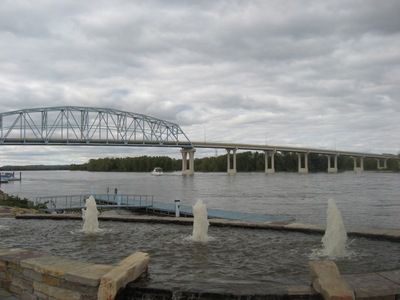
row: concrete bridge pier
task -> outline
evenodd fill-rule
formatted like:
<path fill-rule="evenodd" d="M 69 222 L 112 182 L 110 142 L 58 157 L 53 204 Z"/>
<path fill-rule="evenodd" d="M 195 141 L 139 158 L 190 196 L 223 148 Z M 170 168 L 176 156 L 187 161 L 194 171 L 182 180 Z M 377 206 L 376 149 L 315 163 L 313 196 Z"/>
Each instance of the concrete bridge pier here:
<path fill-rule="evenodd" d="M 364 171 L 364 157 L 353 157 L 354 165 L 354 172 L 359 173 L 363 171 Z"/>
<path fill-rule="evenodd" d="M 267 174 L 271 174 L 275 173 L 274 159 L 275 151 L 264 151 L 265 155 L 265 173 Z M 270 164 L 269 162 L 270 159 Z"/>
<path fill-rule="evenodd" d="M 334 158 L 332 162 L 331 157 L 331 155 L 327 155 L 328 162 L 328 166 L 327 171 L 329 173 L 336 173 L 338 172 L 337 161 L 338 155 L 334 155 Z"/>
<path fill-rule="evenodd" d="M 182 148 L 181 152 L 182 156 L 182 175 L 193 175 L 194 173 L 194 154 L 196 150 L 194 149 L 188 149 Z"/>
<path fill-rule="evenodd" d="M 298 157 L 298 173 L 305 174 L 307 174 L 309 172 L 308 167 L 308 153 L 297 153 Z M 304 156 L 304 160 L 303 158 Z"/>
<path fill-rule="evenodd" d="M 227 153 L 227 171 L 228 175 L 235 175 L 237 173 L 236 164 L 236 149 L 230 149 L 226 149 Z M 233 160 L 231 165 L 231 156 L 230 154 L 231 150 L 232 150 L 233 154 Z M 232 165 L 232 169 L 231 167 Z"/>
<path fill-rule="evenodd" d="M 383 159 L 383 167 L 381 163 L 382 161 L 382 160 L 378 158 L 376 159 L 377 161 L 377 169 L 380 170 L 387 169 L 387 159 Z"/>

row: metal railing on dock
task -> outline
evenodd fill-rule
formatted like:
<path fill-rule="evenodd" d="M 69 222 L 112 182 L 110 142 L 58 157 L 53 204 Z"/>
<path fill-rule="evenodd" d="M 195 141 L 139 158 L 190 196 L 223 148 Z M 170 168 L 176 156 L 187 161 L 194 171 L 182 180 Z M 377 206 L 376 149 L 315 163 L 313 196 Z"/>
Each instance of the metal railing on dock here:
<path fill-rule="evenodd" d="M 103 194 L 94 194 L 92 195 L 96 200 L 98 209 L 108 209 L 121 208 L 133 210 L 143 210 L 150 213 L 162 215 L 175 215 L 176 211 L 176 204 L 171 202 L 164 202 L 154 201 L 154 195 Z M 80 210 L 85 207 L 85 201 L 91 194 L 82 194 L 78 195 L 63 195 L 39 197 L 35 199 L 35 204 L 46 204 L 48 212 L 60 212 L 70 210 Z M 216 218 L 256 222 L 288 222 L 293 221 L 293 217 L 282 215 L 276 215 L 230 211 L 208 208 L 207 210 L 209 218 Z M 186 205 L 179 205 L 180 215 L 186 217 L 193 217 L 192 206 Z"/>
<path fill-rule="evenodd" d="M 121 194 L 117 195 L 111 194 L 92 194 L 92 195 L 96 200 L 96 201 L 99 206 L 106 205 L 109 207 L 114 206 L 134 207 L 143 208 L 148 207 L 152 207 L 154 203 L 154 195 L 135 195 Z M 85 201 L 91 194 L 78 194 L 80 195 L 67 195 L 47 196 L 37 197 L 35 200 L 35 204 L 46 204 L 49 211 L 56 210 L 65 210 L 80 209 L 85 207 Z"/>

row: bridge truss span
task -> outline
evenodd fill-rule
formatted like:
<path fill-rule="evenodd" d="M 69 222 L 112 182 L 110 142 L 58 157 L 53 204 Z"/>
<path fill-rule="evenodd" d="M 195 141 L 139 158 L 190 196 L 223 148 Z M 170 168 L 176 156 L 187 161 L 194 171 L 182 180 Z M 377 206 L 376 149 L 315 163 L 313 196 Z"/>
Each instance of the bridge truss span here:
<path fill-rule="evenodd" d="M 19 110 L 0 114 L 0 144 L 7 145 L 41 145 L 45 144 L 56 145 L 128 145 L 133 146 L 137 145 L 158 146 L 169 147 L 167 146 L 191 148 L 191 142 L 178 124 L 141 114 L 106 108 L 71 106 L 61 106 Z"/>

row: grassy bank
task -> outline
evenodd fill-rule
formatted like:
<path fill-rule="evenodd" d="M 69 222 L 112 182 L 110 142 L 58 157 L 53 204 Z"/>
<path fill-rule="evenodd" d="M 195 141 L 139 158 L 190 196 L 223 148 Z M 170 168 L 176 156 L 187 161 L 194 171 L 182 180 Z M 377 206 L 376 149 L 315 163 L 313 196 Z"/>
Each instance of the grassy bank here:
<path fill-rule="evenodd" d="M 37 209 L 35 210 L 46 208 L 43 204 L 36 205 L 31 201 L 25 198 L 21 198 L 17 196 L 8 195 L 8 194 L 0 190 L 0 206 L 5 206 L 18 208 L 33 209 Z"/>

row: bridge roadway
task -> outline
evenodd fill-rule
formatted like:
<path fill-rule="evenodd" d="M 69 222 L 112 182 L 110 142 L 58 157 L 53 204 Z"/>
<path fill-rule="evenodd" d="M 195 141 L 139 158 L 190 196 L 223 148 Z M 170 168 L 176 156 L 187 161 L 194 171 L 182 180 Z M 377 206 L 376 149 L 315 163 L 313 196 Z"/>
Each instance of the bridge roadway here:
<path fill-rule="evenodd" d="M 247 144 L 227 143 L 205 142 L 192 142 L 193 148 L 227 149 L 263 151 L 275 151 L 299 153 L 312 153 L 330 155 L 342 155 L 351 156 L 366 157 L 380 159 L 390 159 L 392 158 L 399 159 L 396 155 L 390 154 L 382 154 L 362 152 L 356 152 L 336 150 L 323 149 L 311 148 L 299 147 L 285 146 L 269 145 Z"/>
<path fill-rule="evenodd" d="M 290 152 L 298 154 L 298 173 L 308 173 L 308 154 L 313 153 L 327 155 L 327 172 L 332 173 L 338 173 L 337 158 L 341 155 L 353 157 L 355 172 L 362 172 L 364 168 L 364 158 L 373 158 L 377 160 L 377 169 L 387 169 L 387 159 L 396 159 L 399 163 L 400 157 L 390 154 L 382 154 L 298 147 L 248 144 L 206 142 L 191 142 L 178 124 L 141 114 L 107 108 L 72 106 L 60 106 L 25 109 L 8 112 L 0 113 L 0 145 L 34 145 L 49 146 L 54 145 L 81 146 L 130 146 L 153 147 L 170 147 L 181 148 L 182 160 L 182 175 L 194 175 L 194 155 L 196 148 L 227 149 L 227 174 L 236 174 L 236 150 L 242 150 L 265 151 L 265 173 L 275 173 L 274 157 L 276 152 Z"/>
<path fill-rule="evenodd" d="M 400 164 L 400 157 L 392 154 L 384 154 L 335 150 L 300 147 L 269 145 L 246 144 L 207 142 L 192 142 L 193 149 L 182 148 L 182 173 L 185 175 L 190 175 L 194 174 L 194 153 L 196 148 L 222 149 L 226 149 L 227 153 L 227 173 L 231 175 L 236 174 L 236 151 L 241 150 L 264 151 L 265 155 L 265 173 L 275 173 L 275 168 L 274 157 L 276 152 L 287 152 L 296 153 L 298 156 L 298 173 L 308 173 L 308 155 L 311 153 L 319 154 L 327 156 L 327 169 L 328 173 L 338 173 L 338 167 L 337 162 L 338 156 L 349 156 L 353 158 L 355 172 L 362 172 L 364 169 L 364 158 L 372 158 L 377 160 L 377 169 L 382 170 L 387 169 L 387 163 L 388 159 L 396 159 Z M 233 155 L 231 157 L 231 151 Z"/>

